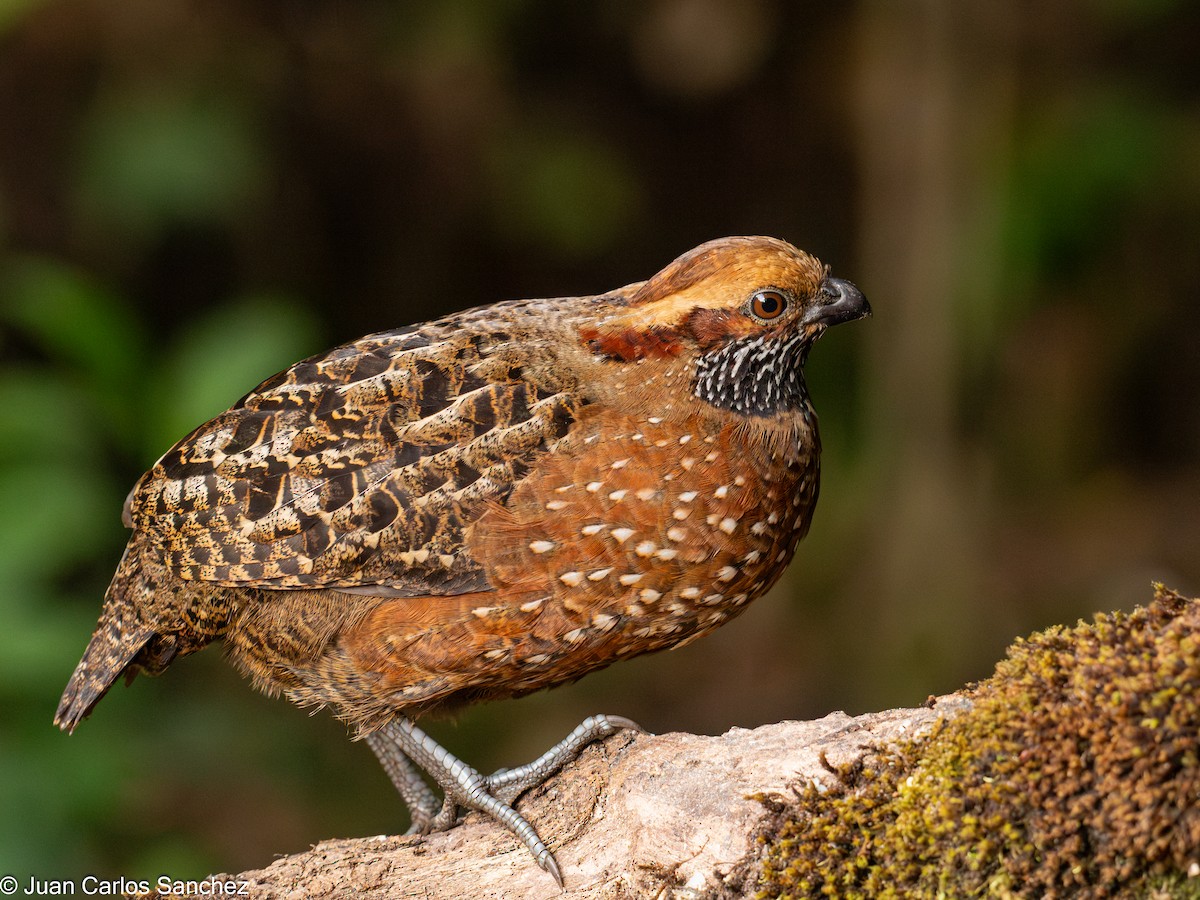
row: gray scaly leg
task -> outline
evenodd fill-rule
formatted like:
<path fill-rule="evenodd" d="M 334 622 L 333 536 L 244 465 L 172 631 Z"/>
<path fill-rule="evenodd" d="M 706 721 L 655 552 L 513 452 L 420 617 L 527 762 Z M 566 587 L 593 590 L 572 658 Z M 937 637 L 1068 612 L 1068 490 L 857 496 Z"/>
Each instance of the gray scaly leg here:
<path fill-rule="evenodd" d="M 532 827 L 510 804 L 522 793 L 540 784 L 579 754 L 587 744 L 607 736 L 622 728 L 643 729 L 624 717 L 598 715 L 588 718 L 569 735 L 533 762 L 513 769 L 502 769 L 487 778 L 451 754 L 407 718 L 398 718 L 366 738 L 412 811 L 414 830 L 441 831 L 455 825 L 459 805 L 488 814 L 513 833 L 529 850 L 540 867 L 550 873 L 561 889 L 563 883 L 560 870 L 553 856 Z M 428 773 L 445 791 L 445 799 L 439 811 L 432 793 L 416 771 L 417 766 Z"/>
<path fill-rule="evenodd" d="M 411 823 L 408 834 L 422 833 L 430 828 L 439 810 L 438 800 L 421 776 L 418 770 L 397 744 L 381 731 L 366 735 L 365 740 L 374 752 L 410 811 Z"/>

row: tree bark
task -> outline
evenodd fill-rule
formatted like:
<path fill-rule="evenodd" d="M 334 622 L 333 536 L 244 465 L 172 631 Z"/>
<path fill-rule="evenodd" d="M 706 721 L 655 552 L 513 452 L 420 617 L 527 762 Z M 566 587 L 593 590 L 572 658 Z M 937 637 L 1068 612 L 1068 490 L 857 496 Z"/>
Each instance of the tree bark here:
<path fill-rule="evenodd" d="M 307 852 L 281 858 L 264 869 L 213 878 L 245 883 L 247 895 L 263 900 L 336 897 L 379 898 L 411 897 L 444 900 L 495 898 L 672 898 L 753 897 L 759 848 L 755 835 L 770 812 L 770 800 L 791 798 L 793 786 L 809 780 L 833 781 L 828 767 L 855 761 L 872 747 L 893 743 L 927 730 L 938 718 L 962 711 L 968 702 L 952 695 L 917 709 L 900 709 L 854 717 L 838 712 L 812 722 L 785 722 L 749 730 L 738 728 L 716 737 L 676 733 L 656 736 L 621 733 L 587 749 L 576 762 L 522 799 L 517 806 L 556 854 L 567 886 L 562 892 L 516 840 L 497 824 L 474 813 L 448 832 L 424 836 L 384 836 L 323 842 Z"/>

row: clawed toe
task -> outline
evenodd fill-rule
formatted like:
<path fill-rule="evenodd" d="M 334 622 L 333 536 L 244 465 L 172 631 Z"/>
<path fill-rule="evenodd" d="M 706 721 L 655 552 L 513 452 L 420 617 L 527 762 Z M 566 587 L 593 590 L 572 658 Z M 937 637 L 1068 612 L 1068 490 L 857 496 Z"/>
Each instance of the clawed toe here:
<path fill-rule="evenodd" d="M 368 737 L 368 743 L 380 758 L 410 809 L 413 822 L 407 834 L 422 834 L 447 830 L 456 824 L 460 807 L 475 809 L 495 819 L 517 837 L 531 853 L 538 865 L 549 873 L 561 888 L 563 884 L 560 870 L 552 854 L 529 823 L 513 807 L 514 801 L 523 793 L 541 784 L 575 757 L 589 744 L 624 728 L 645 733 L 635 722 L 620 716 L 597 715 L 587 718 L 565 738 L 531 763 L 514 768 L 502 768 L 486 777 L 451 754 L 407 719 L 398 719 Z M 434 796 L 417 772 L 417 766 L 428 774 L 443 788 L 444 796 L 440 809 Z"/>
<path fill-rule="evenodd" d="M 638 724 L 624 717 L 601 714 L 587 718 L 566 737 L 535 760 L 522 766 L 497 770 L 485 779 L 488 791 L 495 796 L 511 802 L 525 792 L 543 783 L 567 763 L 575 759 L 587 745 L 604 738 L 622 729 L 629 729 L 639 733 L 647 733 Z"/>

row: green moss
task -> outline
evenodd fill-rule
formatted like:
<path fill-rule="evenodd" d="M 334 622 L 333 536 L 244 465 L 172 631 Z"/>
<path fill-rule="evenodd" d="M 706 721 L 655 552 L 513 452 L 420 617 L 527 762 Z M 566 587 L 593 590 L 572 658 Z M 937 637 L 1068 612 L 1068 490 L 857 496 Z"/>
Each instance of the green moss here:
<path fill-rule="evenodd" d="M 1094 622 L 1055 628 L 1017 642 L 991 678 L 967 692 L 973 708 L 918 738 L 839 771 L 834 789 L 805 788 L 762 838 L 766 845 L 760 887 L 762 897 L 924 898 L 985 897 L 1200 897 L 1200 855 L 1200 604 L 1157 585 L 1154 602 L 1129 614 L 1096 615 Z"/>

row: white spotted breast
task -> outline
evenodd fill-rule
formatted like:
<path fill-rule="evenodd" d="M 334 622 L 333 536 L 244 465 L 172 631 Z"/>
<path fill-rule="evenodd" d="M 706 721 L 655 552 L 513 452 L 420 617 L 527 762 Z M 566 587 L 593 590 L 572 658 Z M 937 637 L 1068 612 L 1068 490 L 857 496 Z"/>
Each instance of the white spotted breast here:
<path fill-rule="evenodd" d="M 588 410 L 574 429 L 515 491 L 506 510 L 482 518 L 467 539 L 497 586 L 543 584 L 546 595 L 564 609 L 579 647 L 622 632 L 621 656 L 657 649 L 697 637 L 739 613 L 778 579 L 808 529 L 818 490 L 818 453 L 797 434 L 791 455 L 766 451 L 785 442 L 750 443 L 735 425 L 697 417 L 692 432 L 654 418 L 638 420 L 627 413 Z"/>

